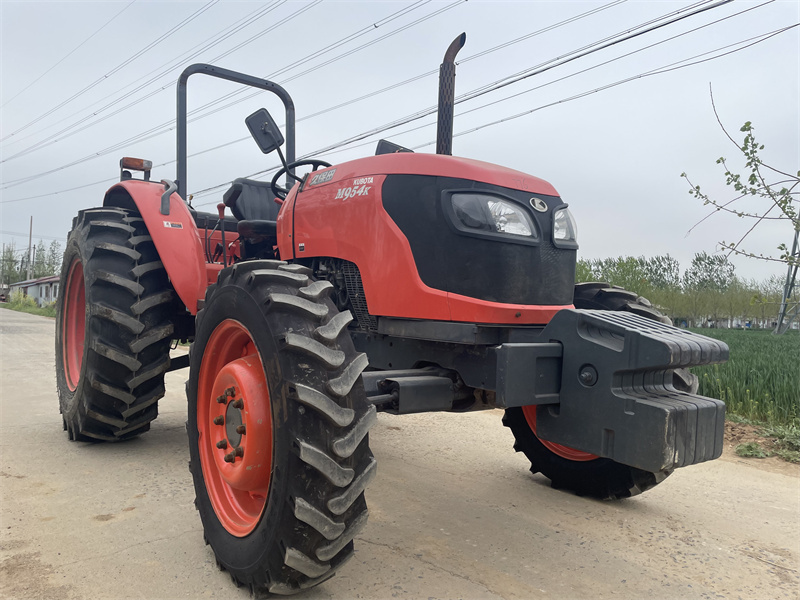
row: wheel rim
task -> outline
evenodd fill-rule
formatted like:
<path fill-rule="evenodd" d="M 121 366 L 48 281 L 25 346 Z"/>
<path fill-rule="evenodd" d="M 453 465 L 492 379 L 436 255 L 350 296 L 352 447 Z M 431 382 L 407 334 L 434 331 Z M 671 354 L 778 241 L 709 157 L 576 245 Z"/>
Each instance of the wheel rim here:
<path fill-rule="evenodd" d="M 522 407 L 527 423 L 538 440 L 549 450 L 560 457 L 573 461 L 582 462 L 593 460 L 600 458 L 596 455 L 575 449 L 567 446 L 541 439 L 536 433 L 537 409 L 536 404 Z"/>
<path fill-rule="evenodd" d="M 247 536 L 257 526 L 267 502 L 272 464 L 272 424 L 269 392 L 263 366 L 252 337 L 246 327 L 237 321 L 229 319 L 219 324 L 210 337 L 205 349 L 200 369 L 197 396 L 198 448 L 206 489 L 217 517 L 228 532 L 237 537 Z"/>
<path fill-rule="evenodd" d="M 65 307 L 63 311 L 62 350 L 64 369 L 69 390 L 73 392 L 77 389 L 82 365 L 85 339 L 86 308 L 83 269 L 80 260 L 75 259 L 69 267 L 66 290 L 63 290 Z"/>

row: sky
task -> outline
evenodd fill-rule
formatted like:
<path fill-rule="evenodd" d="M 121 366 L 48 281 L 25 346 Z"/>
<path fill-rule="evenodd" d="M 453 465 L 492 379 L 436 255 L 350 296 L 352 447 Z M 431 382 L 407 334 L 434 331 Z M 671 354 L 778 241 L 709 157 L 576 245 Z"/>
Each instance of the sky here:
<path fill-rule="evenodd" d="M 0 242 L 26 248 L 31 216 L 34 242 L 65 241 L 73 218 L 80 209 L 101 205 L 104 191 L 118 180 L 122 155 L 153 160 L 153 179 L 175 179 L 176 79 L 185 66 L 203 61 L 281 83 L 293 97 L 297 111 L 297 152 L 335 163 L 370 155 L 381 137 L 421 152 L 435 152 L 435 115 L 428 116 L 333 150 L 319 151 L 436 105 L 438 68 L 448 44 L 463 31 L 468 41 L 457 57 L 456 97 L 506 81 L 506 85 L 456 105 L 453 154 L 503 165 L 552 182 L 576 216 L 581 258 L 672 254 L 686 269 L 695 253 L 719 251 L 718 242 L 737 242 L 753 222 L 713 211 L 691 196 L 683 172 L 708 195 L 723 202 L 735 198 L 716 159 L 724 155 L 737 170 L 744 165 L 714 116 L 710 88 L 721 123 L 739 141 L 741 124 L 751 120 L 766 163 L 792 174 L 800 169 L 800 26 L 765 39 L 765 35 L 800 23 L 800 1 L 731 2 L 564 63 L 599 43 L 717 2 L 624 1 L 574 2 L 443 0 L 353 2 L 326 0 L 247 2 L 223 1 L 17 2 L 0 0 L 0 139 Z M 282 106 L 275 96 L 244 91 L 229 82 L 195 75 L 189 82 L 189 155 L 188 187 L 195 207 L 213 212 L 229 181 L 274 167 L 278 158 L 263 155 L 248 135 L 244 117 L 265 106 L 282 125 Z M 741 245 L 748 252 L 775 256 L 778 243 L 791 243 L 792 229 L 787 221 L 762 221 Z M 786 273 L 780 264 L 732 256 L 739 277 L 759 279 Z M 762 212 L 766 206 L 751 198 L 730 205 L 741 211 Z M 533 72 L 532 76 L 514 81 L 516 74 Z"/>

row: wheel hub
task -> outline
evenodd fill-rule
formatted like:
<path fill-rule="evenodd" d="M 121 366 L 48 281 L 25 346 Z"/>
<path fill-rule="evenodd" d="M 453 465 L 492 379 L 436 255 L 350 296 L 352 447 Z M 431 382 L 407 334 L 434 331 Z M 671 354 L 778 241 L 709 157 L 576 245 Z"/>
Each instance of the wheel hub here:
<path fill-rule="evenodd" d="M 268 472 L 264 474 L 264 468 L 269 469 L 271 461 L 265 459 L 271 454 L 271 419 L 267 412 L 269 404 L 263 401 L 266 386 L 260 361 L 257 355 L 249 355 L 226 364 L 218 373 L 211 391 L 210 432 L 215 464 L 223 480 L 237 490 L 250 491 L 260 489 L 268 478 Z M 233 392 L 224 405 L 214 400 L 232 388 Z M 227 444 L 219 444 L 223 440 Z"/>
<path fill-rule="evenodd" d="M 230 534 L 240 537 L 248 535 L 257 525 L 266 505 L 270 484 L 272 465 L 272 421 L 269 389 L 261 359 L 249 330 L 235 319 L 225 319 L 214 329 L 204 349 L 200 368 L 197 396 L 198 447 L 205 485 L 210 501 L 221 523 Z"/>
<path fill-rule="evenodd" d="M 236 430 L 243 425 L 243 419 L 241 409 L 235 408 L 233 400 L 227 404 L 227 409 L 225 415 L 225 429 L 227 437 L 227 441 L 231 448 L 235 448 L 240 446 L 242 439 L 242 435 Z"/>
<path fill-rule="evenodd" d="M 75 391 L 79 382 L 83 359 L 85 339 L 86 307 L 83 266 L 76 258 L 70 266 L 67 280 L 66 289 L 61 292 L 64 296 L 64 307 L 62 319 L 62 352 L 67 386 L 71 392 Z"/>

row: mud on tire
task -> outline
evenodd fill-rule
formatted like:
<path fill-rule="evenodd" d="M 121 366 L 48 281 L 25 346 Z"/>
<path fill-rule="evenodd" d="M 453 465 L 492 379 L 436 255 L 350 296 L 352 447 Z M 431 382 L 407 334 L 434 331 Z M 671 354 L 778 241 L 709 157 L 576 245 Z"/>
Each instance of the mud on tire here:
<path fill-rule="evenodd" d="M 602 458 L 564 446 L 539 439 L 536 434 L 536 406 L 506 409 L 502 424 L 511 429 L 515 437 L 514 450 L 523 452 L 530 461 L 532 473 L 541 473 L 551 480 L 551 487 L 601 499 L 617 499 L 635 496 L 657 485 L 671 474 L 671 470 L 653 473 L 618 463 L 606 458 Z M 577 309 L 626 311 L 671 325 L 671 320 L 654 308 L 648 300 L 622 288 L 601 282 L 575 284 L 574 304 Z M 697 377 L 685 369 L 679 369 L 673 372 L 673 386 L 680 391 L 696 394 L 698 387 Z"/>
<path fill-rule="evenodd" d="M 324 582 L 353 555 L 353 539 L 364 526 L 368 515 L 363 490 L 376 474 L 376 464 L 368 445 L 368 431 L 376 419 L 375 407 L 368 405 L 360 376 L 368 361 L 364 354 L 356 354 L 346 327 L 353 318 L 349 312 L 339 313 L 328 297 L 333 288 L 329 282 L 311 280 L 309 268 L 277 261 L 260 260 L 243 262 L 222 271 L 217 284 L 209 287 L 204 309 L 198 314 L 196 336 L 191 352 L 190 378 L 187 384 L 190 467 L 206 541 L 211 546 L 219 567 L 228 571 L 236 584 L 277 594 L 291 594 Z"/>
<path fill-rule="evenodd" d="M 94 441 L 119 441 L 147 432 L 158 413 L 157 402 L 164 394 L 164 374 L 169 365 L 169 348 L 173 329 L 174 293 L 158 254 L 141 217 L 133 211 L 110 207 L 82 210 L 73 221 L 64 256 L 57 305 L 55 350 L 58 394 L 64 426 L 71 440 Z"/>

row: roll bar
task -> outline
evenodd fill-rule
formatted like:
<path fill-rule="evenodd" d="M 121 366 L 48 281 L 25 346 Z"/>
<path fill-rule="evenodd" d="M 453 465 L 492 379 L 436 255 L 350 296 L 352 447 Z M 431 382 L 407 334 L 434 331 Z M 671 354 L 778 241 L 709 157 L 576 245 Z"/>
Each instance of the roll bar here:
<path fill-rule="evenodd" d="M 272 92 L 280 98 L 284 105 L 286 113 L 286 121 L 285 125 L 286 135 L 286 157 L 287 163 L 295 162 L 295 110 L 293 101 L 287 91 L 276 83 L 241 73 L 207 64 L 198 63 L 189 66 L 183 71 L 178 80 L 177 101 L 177 192 L 185 200 L 187 196 L 187 87 L 188 79 L 191 75 L 199 73 Z M 287 187 L 289 184 L 289 176 L 287 172 Z"/>

